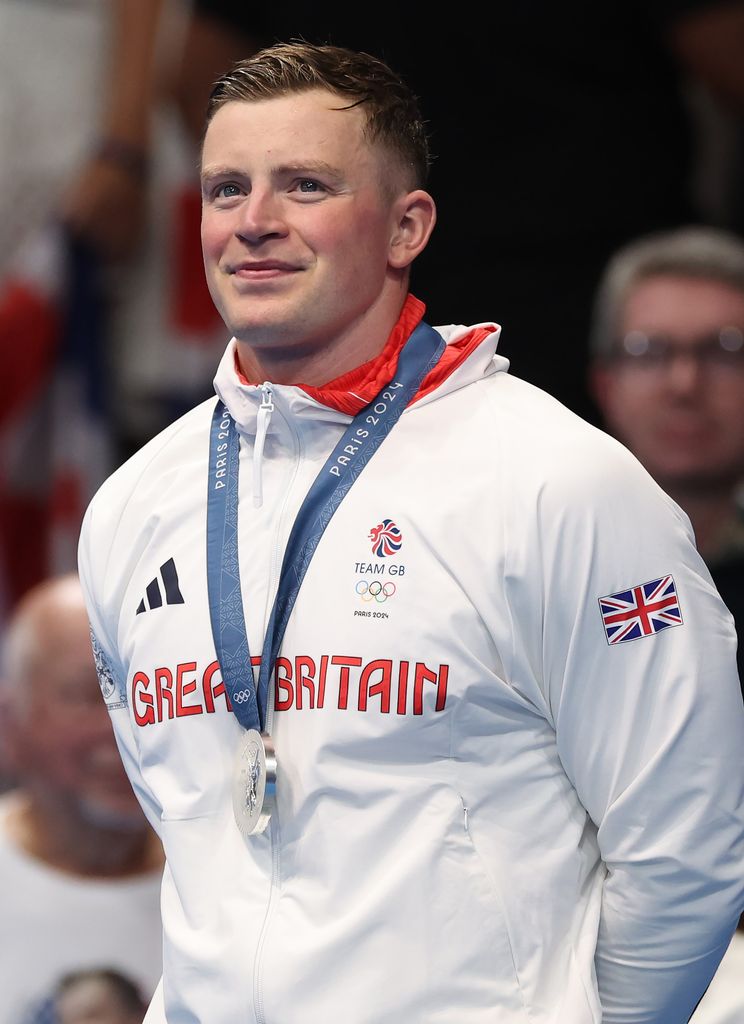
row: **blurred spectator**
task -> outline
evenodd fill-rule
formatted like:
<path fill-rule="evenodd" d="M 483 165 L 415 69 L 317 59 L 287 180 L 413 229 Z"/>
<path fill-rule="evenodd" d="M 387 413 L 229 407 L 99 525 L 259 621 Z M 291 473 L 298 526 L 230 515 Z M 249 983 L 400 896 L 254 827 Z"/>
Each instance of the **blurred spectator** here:
<path fill-rule="evenodd" d="M 744 474 L 744 243 L 737 237 L 715 229 L 692 226 L 644 237 L 619 250 L 608 264 L 598 292 L 594 315 L 592 387 L 608 429 L 629 447 L 659 484 L 689 515 L 700 550 L 722 596 L 734 616 L 740 633 L 744 627 L 744 518 L 739 498 Z M 743 644 L 739 644 L 739 676 L 744 680 Z"/>
<path fill-rule="evenodd" d="M 188 0 L 0 0 L 0 352 L 4 367 L 0 380 L 0 620 L 31 585 L 45 576 L 73 569 L 81 515 L 94 490 L 128 452 L 212 389 L 213 364 L 224 346 L 224 332 L 204 285 L 198 232 L 199 202 L 193 143 L 188 139 L 170 100 L 170 67 L 178 54 L 189 8 Z"/>
<path fill-rule="evenodd" d="M 68 574 L 33 587 L 15 610 L 6 634 L 0 693 L 0 736 L 17 787 L 0 798 L 0 1023 L 13 1024 L 27 1020 L 64 973 L 104 963 L 128 974 L 151 996 L 161 973 L 161 936 L 159 894 L 163 860 L 161 846 L 144 817 L 124 773 L 97 680 L 87 618 L 77 577 Z"/>
<path fill-rule="evenodd" d="M 661 486 L 689 515 L 699 547 L 723 598 L 735 618 L 740 637 L 738 656 L 739 674 L 744 689 L 744 515 L 740 500 L 744 469 L 744 243 L 736 236 L 710 228 L 686 227 L 641 238 L 618 250 L 606 267 L 594 308 L 592 386 L 607 427 L 632 450 Z M 744 1017 L 744 932 L 741 925 L 690 1024 L 740 1024 Z"/>
<path fill-rule="evenodd" d="M 147 1008 L 138 989 L 129 979 L 117 972 L 105 969 L 76 972 L 64 977 L 59 985 L 55 1005 L 58 1024 L 141 1024 Z"/>
<path fill-rule="evenodd" d="M 196 0 L 186 45 L 180 96 L 193 135 L 201 135 L 207 94 L 216 75 L 259 44 L 296 36 L 369 50 L 388 60 L 413 85 L 429 122 L 435 158 L 430 181 L 439 216 L 432 242 L 413 268 L 412 291 L 427 303 L 427 319 L 434 324 L 454 316 L 470 324 L 496 316 L 504 328 L 499 350 L 511 360 L 513 372 L 541 386 L 588 419 L 599 419 L 585 386 L 590 305 L 601 268 L 617 246 L 640 234 L 695 220 L 743 230 L 741 144 L 744 121 L 744 4 L 739 0 L 591 0 L 506 0 L 489 6 L 459 5 L 443 19 L 423 16 L 415 5 L 378 3 L 367 18 L 347 4 L 255 6 L 216 0 Z"/>
<path fill-rule="evenodd" d="M 4 370 L 0 387 L 0 551 L 5 605 L 10 608 L 28 587 L 49 572 L 75 567 L 66 551 L 56 551 L 50 520 L 55 519 L 63 535 L 75 532 L 86 499 L 111 466 L 100 362 L 108 323 L 104 318 L 104 267 L 132 256 L 142 246 L 150 149 L 156 41 L 164 0 L 57 0 L 0 0 L 0 341 Z M 87 351 L 78 353 L 67 329 L 67 306 L 76 305 L 73 315 L 83 315 L 75 295 L 79 267 L 68 265 L 68 242 L 71 238 L 90 253 L 88 277 L 95 291 L 95 308 L 86 311 L 95 325 Z M 34 435 L 50 438 L 31 467 L 21 453 Z M 93 420 L 85 400 L 92 385 L 98 389 L 99 415 Z M 36 538 L 33 546 L 21 543 L 31 533 Z M 97 357 L 94 368 L 85 364 L 91 353 Z M 74 379 L 78 368 L 84 380 Z"/>
<path fill-rule="evenodd" d="M 18 251 L 54 216 L 66 221 L 76 233 L 108 258 L 128 257 L 141 241 L 145 220 L 145 201 L 155 78 L 157 37 L 165 0 L 0 0 L 0 48 L 3 88 L 0 97 L 0 278 L 4 278 Z"/>

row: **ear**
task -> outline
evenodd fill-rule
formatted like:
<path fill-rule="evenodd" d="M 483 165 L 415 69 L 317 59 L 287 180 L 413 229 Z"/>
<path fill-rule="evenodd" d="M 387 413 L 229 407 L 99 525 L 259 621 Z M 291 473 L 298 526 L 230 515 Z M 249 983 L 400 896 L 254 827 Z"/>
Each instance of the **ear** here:
<path fill-rule="evenodd" d="M 436 221 L 436 206 L 430 194 L 423 190 L 415 190 L 400 197 L 395 201 L 393 209 L 394 222 L 388 255 L 388 265 L 395 269 L 406 269 L 427 245 Z"/>

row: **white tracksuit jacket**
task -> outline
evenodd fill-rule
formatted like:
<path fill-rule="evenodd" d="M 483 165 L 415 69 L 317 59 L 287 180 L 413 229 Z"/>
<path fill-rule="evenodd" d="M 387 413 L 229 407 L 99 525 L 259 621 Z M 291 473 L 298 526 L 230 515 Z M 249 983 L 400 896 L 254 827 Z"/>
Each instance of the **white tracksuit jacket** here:
<path fill-rule="evenodd" d="M 207 463 L 212 400 L 193 410 L 144 447 L 104 484 L 87 511 L 79 558 L 103 687 L 126 768 L 168 855 L 163 885 L 164 977 L 146 1020 L 150 1024 L 617 1024 L 683 1024 L 724 953 L 744 901 L 744 714 L 736 672 L 734 625 L 692 543 L 689 520 L 622 446 L 507 370 L 508 362 L 495 354 L 498 328 L 489 335 L 436 390 L 410 405 L 332 518 L 305 577 L 278 659 L 270 722 L 279 760 L 278 809 L 266 834 L 244 839 L 233 821 L 230 781 L 241 727 L 227 706 L 210 629 L 205 563 Z M 241 432 L 240 567 L 250 652 L 259 655 L 288 533 L 306 491 L 350 419 L 291 386 L 275 386 L 263 455 L 253 459 L 261 388 L 239 383 L 232 342 L 214 381 Z M 671 575 L 683 622 L 652 631 L 665 617 L 639 612 L 639 638 L 609 644 L 601 610 L 625 607 L 619 594 Z M 385 522 L 390 552 L 374 554 L 370 533 Z M 439 328 L 451 344 L 473 329 Z"/>

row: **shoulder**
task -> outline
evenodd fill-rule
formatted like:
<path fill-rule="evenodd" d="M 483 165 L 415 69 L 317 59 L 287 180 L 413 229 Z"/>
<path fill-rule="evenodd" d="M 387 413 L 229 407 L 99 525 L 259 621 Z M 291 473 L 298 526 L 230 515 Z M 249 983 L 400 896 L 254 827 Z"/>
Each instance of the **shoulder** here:
<path fill-rule="evenodd" d="M 181 417 L 147 443 L 113 472 L 98 489 L 90 503 L 85 517 L 83 531 L 91 529 L 98 523 L 110 529 L 114 527 L 131 502 L 145 500 L 155 491 L 161 493 L 182 476 L 191 472 L 195 465 L 206 466 L 208 459 L 209 426 L 216 399 L 210 398 Z"/>
<path fill-rule="evenodd" d="M 656 491 L 658 487 L 633 454 L 609 433 L 583 419 L 546 392 L 510 374 L 496 374 L 488 380 L 488 396 L 501 449 L 508 453 L 509 460 L 518 471 L 516 475 L 540 487 L 548 486 L 560 493 L 595 491 L 608 483 L 633 482 Z"/>
<path fill-rule="evenodd" d="M 663 537 L 687 547 L 694 538 L 689 518 L 682 508 L 658 485 L 638 459 L 619 441 L 606 432 L 581 418 L 545 392 L 509 374 L 499 374 L 486 381 L 491 415 L 489 428 L 492 439 L 490 457 L 504 503 L 506 528 L 513 543 L 519 538 L 533 551 L 531 556 L 551 560 L 560 556 L 572 561 L 582 551 L 588 561 L 597 557 L 600 548 L 610 556 L 612 551 L 654 547 Z"/>
<path fill-rule="evenodd" d="M 134 553 L 134 548 L 157 521 L 158 510 L 174 502 L 179 506 L 187 494 L 196 501 L 195 488 L 205 479 L 209 448 L 209 428 L 216 398 L 202 403 L 181 417 L 141 448 L 104 481 L 90 502 L 82 523 L 78 547 L 78 565 L 82 584 L 88 596 L 108 590 L 103 581 L 108 580 L 111 566 L 121 568 Z M 101 628 L 98 623 L 97 634 L 103 643 Z"/>

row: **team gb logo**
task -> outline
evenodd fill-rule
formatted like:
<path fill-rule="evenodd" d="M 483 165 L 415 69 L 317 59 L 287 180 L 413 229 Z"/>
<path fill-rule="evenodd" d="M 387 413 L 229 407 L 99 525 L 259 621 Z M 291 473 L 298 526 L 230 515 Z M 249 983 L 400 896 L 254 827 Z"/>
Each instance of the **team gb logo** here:
<path fill-rule="evenodd" d="M 391 556 L 400 550 L 402 546 L 402 535 L 400 530 L 391 519 L 385 519 L 370 531 L 369 538 L 372 543 L 372 552 L 379 557 Z"/>

